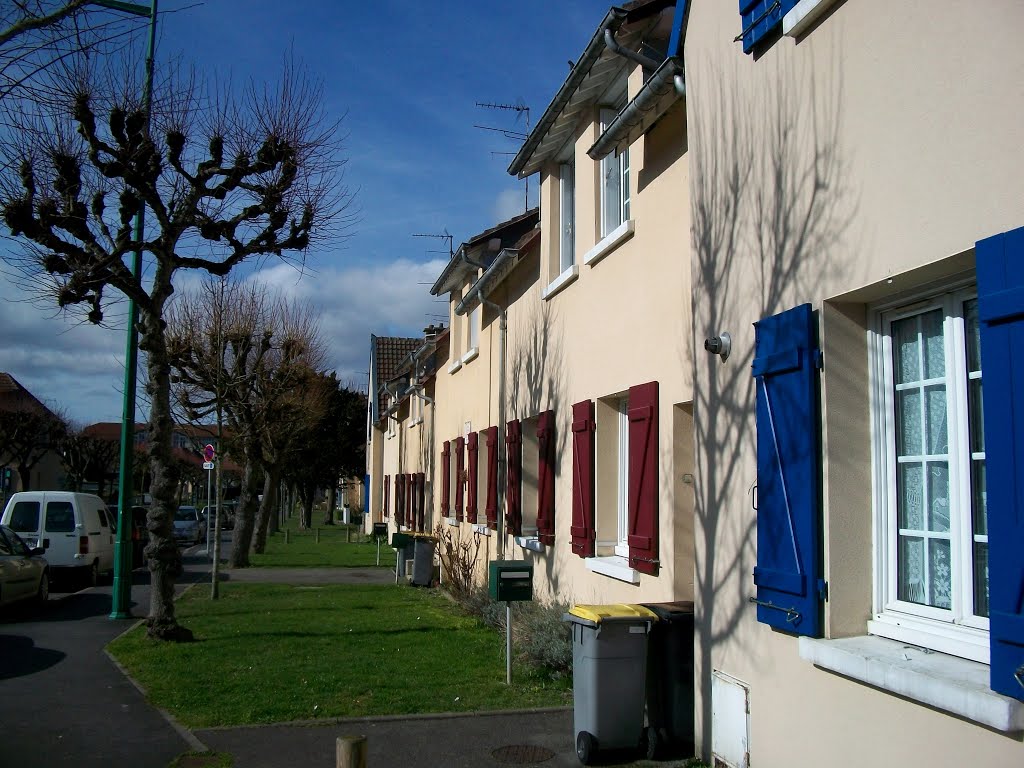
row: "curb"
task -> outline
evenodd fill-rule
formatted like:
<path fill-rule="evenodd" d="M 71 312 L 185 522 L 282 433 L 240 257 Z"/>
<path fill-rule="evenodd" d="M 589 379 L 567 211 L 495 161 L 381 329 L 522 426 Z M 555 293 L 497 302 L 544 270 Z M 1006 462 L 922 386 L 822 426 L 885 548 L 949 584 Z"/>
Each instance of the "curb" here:
<path fill-rule="evenodd" d="M 329 727 L 338 725 L 383 722 L 443 720 L 457 719 L 471 717 L 476 718 L 556 713 L 572 711 L 573 707 L 546 707 L 510 710 L 490 710 L 471 712 L 425 713 L 417 714 L 374 715 L 355 717 L 309 719 L 268 723 L 204 727 L 195 729 L 201 731 L 227 731 L 247 729 L 260 729 L 286 727 Z"/>

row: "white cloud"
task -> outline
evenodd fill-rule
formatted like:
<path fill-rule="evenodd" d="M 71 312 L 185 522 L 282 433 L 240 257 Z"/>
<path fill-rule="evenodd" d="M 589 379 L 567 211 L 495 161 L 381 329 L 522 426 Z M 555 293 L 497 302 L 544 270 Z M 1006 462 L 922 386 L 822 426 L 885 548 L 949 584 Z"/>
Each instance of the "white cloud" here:
<path fill-rule="evenodd" d="M 524 189 L 504 189 L 497 197 L 493 207 L 495 223 L 503 222 L 524 213 L 526 201 Z"/>

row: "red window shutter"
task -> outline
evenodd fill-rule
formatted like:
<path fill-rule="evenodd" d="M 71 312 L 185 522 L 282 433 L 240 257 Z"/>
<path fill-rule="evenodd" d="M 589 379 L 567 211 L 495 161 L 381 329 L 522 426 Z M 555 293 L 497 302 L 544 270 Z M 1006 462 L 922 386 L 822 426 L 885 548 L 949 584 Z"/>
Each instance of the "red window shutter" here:
<path fill-rule="evenodd" d="M 406 474 L 400 474 L 396 476 L 396 522 L 399 527 L 407 525 L 406 512 L 407 491 L 406 486 Z"/>
<path fill-rule="evenodd" d="M 595 460 L 595 407 L 593 401 L 586 400 L 573 405 L 572 435 L 573 439 L 573 486 L 571 536 L 571 547 L 573 552 L 581 557 L 594 557 L 596 535 L 594 510 L 595 492 L 594 474 Z"/>
<path fill-rule="evenodd" d="M 450 441 L 444 441 L 442 451 L 441 506 L 441 515 L 448 518 L 450 507 L 450 496 L 451 480 L 450 471 L 451 467 L 450 458 Z"/>
<path fill-rule="evenodd" d="M 416 499 L 416 475 L 411 473 L 406 476 L 406 524 L 411 528 L 416 528 L 416 509 L 412 506 Z"/>
<path fill-rule="evenodd" d="M 465 438 L 460 437 L 455 440 L 456 456 L 456 477 L 455 514 L 456 520 L 461 522 L 464 518 L 463 513 L 465 484 L 464 480 L 465 444 Z"/>
<path fill-rule="evenodd" d="M 554 487 L 555 429 L 553 411 L 549 410 L 538 415 L 537 431 L 538 445 L 538 497 L 537 520 L 538 540 L 545 545 L 553 545 L 555 532 L 554 509 L 555 498 Z"/>
<path fill-rule="evenodd" d="M 421 531 L 425 531 L 425 473 L 420 472 L 416 476 L 417 500 L 417 530 Z"/>
<path fill-rule="evenodd" d="M 390 518 L 390 511 L 389 507 L 390 503 L 390 476 L 384 476 L 383 493 L 383 508 L 382 512 L 385 519 Z"/>
<path fill-rule="evenodd" d="M 478 469 L 478 434 L 474 432 L 468 435 L 467 444 L 468 463 L 467 472 L 468 479 L 466 513 L 466 522 L 477 523 Z"/>
<path fill-rule="evenodd" d="M 498 429 L 496 425 L 485 430 L 485 439 L 488 452 L 486 512 L 486 520 L 488 528 L 492 530 L 497 530 L 497 488 L 498 466 Z"/>
<path fill-rule="evenodd" d="M 628 540 L 630 566 L 643 573 L 656 574 L 658 567 L 658 448 L 659 444 L 658 393 L 658 381 L 630 387 L 628 405 L 629 453 Z"/>
<path fill-rule="evenodd" d="M 522 452 L 521 421 L 514 420 L 507 423 L 505 436 L 507 452 L 506 526 L 508 533 L 514 536 L 522 536 L 521 484 Z"/>

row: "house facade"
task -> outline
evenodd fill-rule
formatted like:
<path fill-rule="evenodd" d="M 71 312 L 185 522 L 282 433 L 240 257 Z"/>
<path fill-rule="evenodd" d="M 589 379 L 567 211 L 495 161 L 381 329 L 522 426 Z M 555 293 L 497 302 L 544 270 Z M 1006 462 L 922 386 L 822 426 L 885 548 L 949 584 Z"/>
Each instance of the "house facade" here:
<path fill-rule="evenodd" d="M 1024 25 L 1024 5 L 994 1 L 974 4 L 743 0 L 739 5 L 692 1 L 684 41 L 690 159 L 694 379 L 698 741 L 727 765 L 1024 764 L 1024 615 L 1024 507 L 1020 464 L 1024 401 L 1021 390 L 1024 236 L 1004 233 L 1024 226 L 1023 54 L 1015 36 Z M 726 333 L 732 342 L 729 355 L 713 354 Z"/>
<path fill-rule="evenodd" d="M 382 518 L 394 509 L 394 476 L 423 473 L 428 520 L 480 542 L 479 582 L 488 559 L 531 561 L 537 597 L 579 603 L 694 601 L 696 617 L 694 694 L 696 751 L 716 765 L 1021 764 L 1024 759 L 1024 430 L 1024 267 L 1023 53 L 1014 38 L 1024 24 L 1024 6 L 1008 0 L 966 6 L 862 0 L 742 0 L 740 5 L 642 0 L 609 10 L 509 168 L 512 175 L 541 177 L 540 207 L 464 242 L 431 290 L 449 299 L 450 319 L 429 373 L 395 372 L 388 396 L 394 425 L 372 415 L 371 490 Z M 429 395 L 412 417 L 413 382 Z"/>

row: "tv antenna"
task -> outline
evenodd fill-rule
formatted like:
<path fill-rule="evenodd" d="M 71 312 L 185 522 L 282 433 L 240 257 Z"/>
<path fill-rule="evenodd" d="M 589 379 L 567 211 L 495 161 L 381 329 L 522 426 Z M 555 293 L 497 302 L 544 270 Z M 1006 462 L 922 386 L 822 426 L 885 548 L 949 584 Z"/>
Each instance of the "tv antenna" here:
<path fill-rule="evenodd" d="M 530 136 L 530 108 L 519 100 L 515 104 L 484 102 L 476 101 L 474 105 L 480 108 L 515 112 L 517 122 L 520 117 L 525 117 L 525 132 L 482 125 L 474 125 L 475 128 L 501 133 L 506 138 L 514 141 L 523 142 Z M 528 199 L 529 195 L 529 177 L 525 178 L 524 211 L 529 209 Z M 492 151 L 490 156 L 501 155 L 514 155 L 518 153 Z"/>
<path fill-rule="evenodd" d="M 444 229 L 443 234 L 423 233 L 414 233 L 411 237 L 424 238 L 430 238 L 447 240 L 449 247 L 448 254 L 450 259 L 454 256 L 453 243 L 453 236 Z M 429 253 L 445 253 L 444 251 L 434 250 L 428 250 Z"/>

